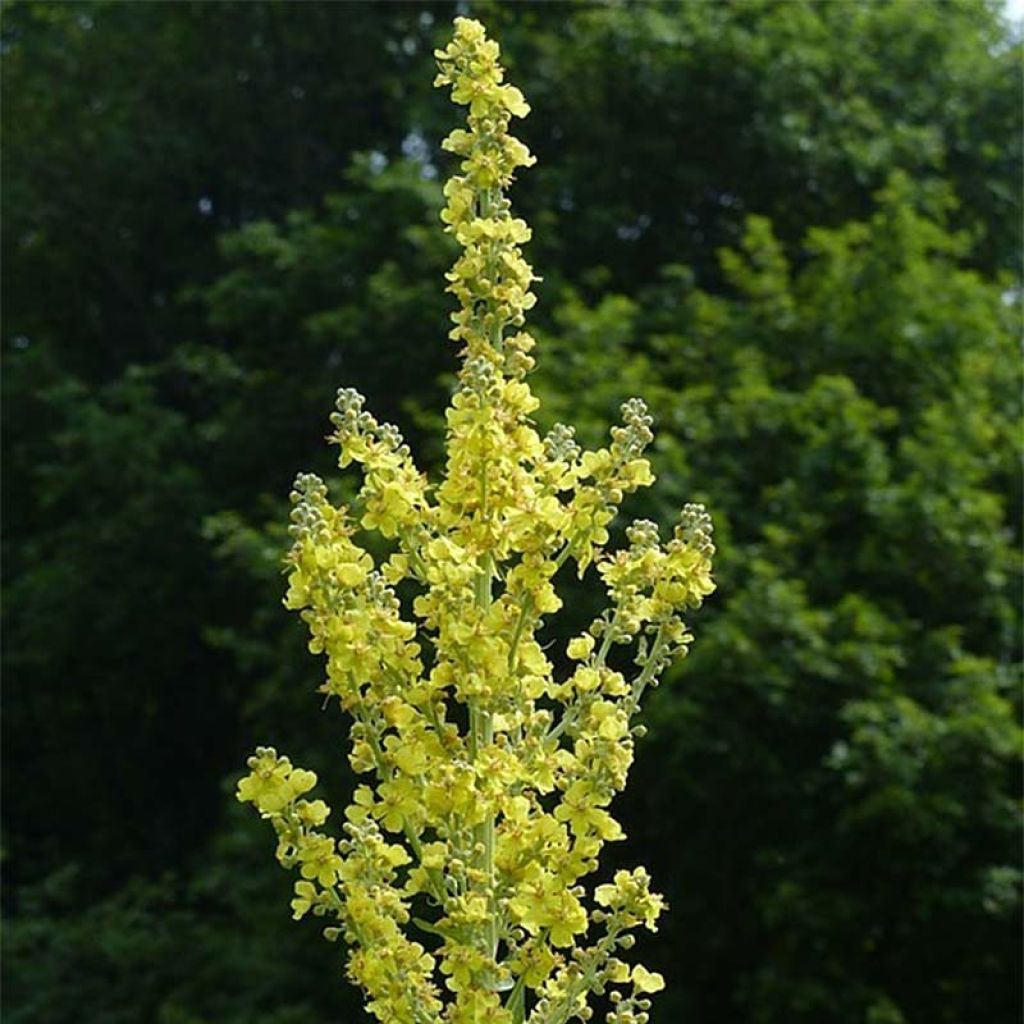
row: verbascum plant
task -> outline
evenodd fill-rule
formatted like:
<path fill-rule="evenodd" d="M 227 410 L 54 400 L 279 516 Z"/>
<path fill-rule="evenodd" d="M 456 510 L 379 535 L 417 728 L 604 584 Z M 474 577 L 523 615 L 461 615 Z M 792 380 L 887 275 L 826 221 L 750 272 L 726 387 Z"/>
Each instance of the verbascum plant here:
<path fill-rule="evenodd" d="M 370 1014 L 392 1024 L 554 1024 L 591 1018 L 590 995 L 607 994 L 612 1024 L 643 1022 L 662 976 L 619 959 L 640 926 L 653 930 L 664 905 L 643 868 L 621 871 L 589 893 L 580 880 L 595 871 L 603 844 L 625 838 L 608 805 L 625 784 L 640 726 L 633 725 L 645 691 L 692 639 L 680 615 L 713 591 L 711 521 L 700 505 L 686 505 L 672 538 L 662 545 L 655 524 L 639 520 L 626 529 L 627 547 L 609 551 L 609 527 L 624 496 L 654 481 L 644 453 L 652 438 L 650 417 L 639 398 L 626 402 L 606 448 L 582 452 L 570 427 L 557 426 L 541 439 L 530 417 L 539 405 L 527 382 L 535 342 L 523 328 L 535 278 L 519 249 L 532 235 L 504 195 L 517 169 L 535 162 L 525 146 L 508 133 L 510 121 L 530 110 L 518 88 L 505 83 L 497 45 L 476 21 L 458 18 L 452 42 L 437 54 L 440 84 L 468 111 L 468 130 L 454 130 L 443 146 L 461 158 L 461 173 L 447 181 L 442 219 L 463 250 L 446 279 L 459 304 L 450 336 L 462 347 L 460 382 L 447 412 L 446 469 L 435 486 L 416 468 L 398 430 L 373 418 L 359 393 L 343 388 L 331 419 L 342 468 L 359 463 L 363 482 L 352 508 L 334 507 L 320 478 L 303 473 L 294 484 L 287 604 L 309 625 L 311 652 L 326 655 L 325 699 L 335 698 L 351 720 L 350 766 L 369 780 L 356 788 L 338 837 L 325 831 L 328 805 L 308 797 L 318 780 L 270 748 L 259 748 L 237 790 L 277 831 L 277 859 L 298 874 L 292 905 L 295 919 L 310 913 L 330 920 L 324 935 L 348 945 L 348 976 L 364 990 Z M 562 605 L 552 581 L 567 562 L 582 575 L 593 565 L 607 592 L 609 608 L 566 645 L 562 679 L 536 633 Z M 359 542 L 360 531 L 377 531 L 393 552 L 377 564 Z"/>

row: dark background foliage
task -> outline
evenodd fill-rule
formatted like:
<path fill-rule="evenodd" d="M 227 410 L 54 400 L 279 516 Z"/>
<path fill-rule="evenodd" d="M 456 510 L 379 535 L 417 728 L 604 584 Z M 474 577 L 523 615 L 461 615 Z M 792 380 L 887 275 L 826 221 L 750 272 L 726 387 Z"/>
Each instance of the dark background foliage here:
<path fill-rule="evenodd" d="M 718 593 L 694 620 L 695 650 L 654 696 L 632 785 L 617 807 L 631 837 L 608 860 L 650 863 L 672 911 L 644 952 L 671 982 L 654 1009 L 654 1024 L 1007 1024 L 1018 1019 L 1020 908 L 1020 240 L 1021 44 L 996 3 L 980 0 L 726 1 L 672 4 L 474 4 L 534 108 L 521 133 L 540 160 L 515 188 L 516 207 L 536 229 L 529 256 L 544 279 L 536 317 L 545 423 L 561 417 L 597 443 L 624 397 L 643 393 L 659 421 L 654 496 L 630 510 L 669 522 L 683 500 L 706 500 L 719 533 Z M 4 1013 L 11 1023 L 307 1024 L 363 1018 L 333 948 L 310 922 L 288 923 L 289 879 L 274 865 L 269 839 L 230 797 L 247 750 L 268 740 L 319 770 L 339 803 L 349 787 L 341 723 L 317 711 L 318 666 L 280 604 L 285 495 L 295 470 L 333 471 L 322 437 L 335 386 L 355 385 L 411 438 L 421 463 L 434 463 L 453 359 L 442 276 L 452 252 L 436 217 L 447 164 L 438 143 L 459 116 L 432 87 L 432 55 L 456 11 L 450 4 L 99 3 L 9 2 L 3 12 L 3 811 Z M 570 602 L 583 618 L 586 588 Z"/>

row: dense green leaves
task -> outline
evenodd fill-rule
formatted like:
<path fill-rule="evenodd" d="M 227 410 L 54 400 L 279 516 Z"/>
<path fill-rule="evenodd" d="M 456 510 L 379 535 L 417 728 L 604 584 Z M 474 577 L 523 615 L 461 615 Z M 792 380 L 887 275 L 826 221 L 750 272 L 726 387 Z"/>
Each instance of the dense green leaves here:
<path fill-rule="evenodd" d="M 752 218 L 740 249 L 719 254 L 731 290 L 719 297 L 702 292 L 677 268 L 633 302 L 608 297 L 591 310 L 570 295 L 560 312 L 560 348 L 579 350 L 592 335 L 603 339 L 599 360 L 565 359 L 550 386 L 589 403 L 598 421 L 613 408 L 624 387 L 662 385 L 654 410 L 671 433 L 663 438 L 662 471 L 685 494 L 696 488 L 716 513 L 721 591 L 690 661 L 656 706 L 652 750 L 638 764 L 647 792 L 631 815 L 632 828 L 662 854 L 661 875 L 672 879 L 664 968 L 676 976 L 698 967 L 698 983 L 677 993 L 676 1013 L 766 1021 L 1011 1019 L 1014 998 L 1000 951 L 1012 945 L 1019 820 L 1012 783 L 1022 740 L 1016 707 L 1018 537 L 1008 491 L 1019 408 L 1012 310 L 1001 288 L 956 265 L 957 239 L 921 209 L 915 190 L 899 177 L 880 193 L 870 221 L 810 233 L 801 270 L 792 271 L 766 220 Z M 667 815 L 680 820 L 671 848 L 656 842 Z M 660 356 L 638 357 L 645 336 Z M 627 367 L 625 384 L 608 370 Z"/>
<path fill-rule="evenodd" d="M 564 9 L 533 7 L 521 13 L 494 4 L 494 20 L 534 98 L 529 141 L 540 162 L 525 187 L 531 223 L 545 210 L 550 229 L 537 225 L 538 262 L 561 267 L 608 266 L 625 288 L 640 284 L 664 262 L 683 260 L 706 275 L 715 273 L 714 249 L 735 241 L 748 213 L 769 215 L 786 242 L 795 242 L 814 224 L 834 225 L 868 212 L 871 195 L 897 167 L 917 178 L 938 174 L 950 181 L 965 205 L 958 221 L 973 231 L 972 260 L 989 270 L 1017 265 L 1018 190 L 1010 184 L 1020 160 L 1020 107 L 1013 83 L 1020 50 L 1010 47 L 991 6 L 978 3 L 747 1 L 739 4 L 580 4 L 567 19 Z"/>

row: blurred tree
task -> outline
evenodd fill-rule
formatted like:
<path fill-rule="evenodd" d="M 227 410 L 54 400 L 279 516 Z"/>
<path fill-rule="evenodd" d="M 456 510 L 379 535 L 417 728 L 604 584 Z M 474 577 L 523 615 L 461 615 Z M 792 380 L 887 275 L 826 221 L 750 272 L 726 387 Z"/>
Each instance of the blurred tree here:
<path fill-rule="evenodd" d="M 444 347 L 423 344 L 431 302 L 443 326 L 438 264 L 415 267 L 415 253 L 444 242 L 414 225 L 436 217 L 437 189 L 415 168 L 407 169 L 408 188 L 354 166 L 348 197 L 336 196 L 332 228 L 291 213 L 286 231 L 310 243 L 281 300 L 279 275 L 289 272 L 290 242 L 266 221 L 339 185 L 357 147 L 402 143 L 406 80 L 429 91 L 429 75 L 407 75 L 406 66 L 433 20 L 429 8 L 339 8 L 233 4 L 181 5 L 13 4 L 3 17 L 6 161 L 3 194 L 5 527 L 5 767 L 16 765 L 24 784 L 4 802 L 9 881 L 39 877 L 74 851 L 89 867 L 80 882 L 87 893 L 119 882 L 123 864 L 174 865 L 216 818 L 217 797 L 207 784 L 194 800 L 195 779 L 215 780 L 233 759 L 241 684 L 206 631 L 208 624 L 247 620 L 252 606 L 231 575 L 213 566 L 202 520 L 227 507 L 255 508 L 266 493 L 282 494 L 301 455 L 320 441 L 310 425 L 354 355 L 372 367 L 401 323 L 411 344 L 380 364 L 376 391 L 397 367 L 402 393 L 432 384 Z M 396 298 L 396 264 L 421 275 L 404 307 Z M 205 302 L 195 292 L 224 260 L 234 267 Z M 310 322 L 294 332 L 270 307 L 288 304 Z M 169 799 L 154 806 L 151 780 L 160 779 Z M 52 819 L 34 812 L 39 793 L 47 793 Z M 245 232 L 218 242 L 225 228 L 244 223 Z M 269 275 L 262 282 L 246 272 L 250 263 Z M 146 818 L 147 828 L 119 826 Z"/>
<path fill-rule="evenodd" d="M 744 0 L 737 2 L 661 4 L 627 3 L 585 4 L 572 8 L 494 3 L 479 7 L 511 54 L 513 71 L 533 98 L 528 141 L 538 157 L 538 168 L 524 180 L 520 205 L 536 228 L 537 262 L 575 280 L 585 267 L 607 266 L 616 287 L 630 292 L 668 262 L 683 262 L 717 285 L 716 247 L 737 243 L 749 212 L 770 217 L 781 240 L 793 245 L 814 225 L 836 226 L 869 213 L 872 194 L 896 167 L 915 177 L 941 175 L 964 202 L 953 223 L 971 230 L 970 263 L 988 271 L 1019 266 L 1020 191 L 1016 184 L 1021 157 L 1020 45 L 1009 40 L 998 0 L 839 2 Z"/>
<path fill-rule="evenodd" d="M 212 279 L 219 265 L 215 239 L 225 230 L 315 202 L 337 182 L 355 150 L 398 154 L 410 106 L 430 91 L 428 43 L 436 5 L 398 4 L 381 11 L 367 5 L 248 3 L 121 4 L 86 1 L 77 4 L 15 2 L 8 6 L 3 22 L 6 149 L 3 232 L 8 335 L 56 339 L 69 369 L 93 379 L 117 375 L 127 362 L 157 358 L 201 326 L 197 308 L 175 301 L 184 285 Z"/>
<path fill-rule="evenodd" d="M 504 38 L 514 73 L 536 99 L 529 140 L 542 162 L 521 190 L 520 205 L 538 224 L 538 255 L 555 281 L 598 265 L 612 268 L 617 286 L 631 291 L 665 262 L 684 262 L 710 274 L 715 246 L 736 241 L 749 211 L 769 216 L 783 240 L 794 243 L 812 226 L 862 217 L 891 169 L 947 178 L 962 201 L 961 222 L 972 230 L 970 261 L 986 271 L 1016 265 L 1021 117 L 1016 75 L 1021 47 L 1009 38 L 997 1 L 837 3 L 748 1 L 714 4 L 478 5 Z M 3 25 L 6 159 L 2 230 L 8 336 L 58 339 L 69 370 L 110 377 L 130 361 L 159 356 L 201 326 L 196 308 L 176 302 L 180 288 L 218 273 L 216 236 L 224 230 L 314 204 L 338 182 L 354 151 L 373 150 L 383 159 L 412 154 L 428 165 L 444 132 L 444 110 L 430 95 L 432 41 L 454 11 L 452 4 L 216 4 L 16 3 L 6 8 Z"/>
<path fill-rule="evenodd" d="M 718 597 L 699 624 L 702 642 L 652 707 L 653 729 L 627 815 L 634 843 L 658 853 L 672 913 L 661 945 L 662 969 L 676 980 L 665 1018 L 775 1022 L 1013 1021 L 1020 985 L 1013 949 L 1019 935 L 1019 724 L 1020 377 L 1016 349 L 1021 296 L 962 267 L 965 240 L 945 229 L 946 194 L 893 175 L 869 220 L 808 233 L 795 271 L 765 218 L 751 218 L 741 247 L 718 254 L 730 291 L 717 297 L 696 288 L 690 271 L 674 265 L 635 299 L 612 296 L 589 308 L 570 292 L 558 310 L 558 333 L 545 340 L 551 389 L 579 415 L 581 403 L 602 424 L 627 392 L 660 387 L 662 487 L 709 503 L 720 540 Z"/>

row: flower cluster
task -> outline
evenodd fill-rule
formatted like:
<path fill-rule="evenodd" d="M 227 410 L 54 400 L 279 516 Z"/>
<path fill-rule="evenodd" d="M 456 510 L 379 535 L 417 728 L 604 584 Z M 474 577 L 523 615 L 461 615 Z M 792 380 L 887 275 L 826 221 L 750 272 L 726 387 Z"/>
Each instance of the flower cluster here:
<path fill-rule="evenodd" d="M 609 991 L 612 1024 L 646 1021 L 649 995 L 664 986 L 659 975 L 620 960 L 638 926 L 654 930 L 663 905 L 642 869 L 621 872 L 589 894 L 581 880 L 596 869 L 603 844 L 624 838 L 608 807 L 627 781 L 643 692 L 692 639 L 681 616 L 711 592 L 711 524 L 701 506 L 687 506 L 672 538 L 663 545 L 653 522 L 633 523 L 624 550 L 608 552 L 609 528 L 625 495 L 654 481 L 645 451 L 652 439 L 651 419 L 639 398 L 628 401 L 606 447 L 584 452 L 564 425 L 540 438 L 530 416 L 538 406 L 527 382 L 535 342 L 523 328 L 534 278 L 519 248 L 531 231 L 511 214 L 506 192 L 516 169 L 534 162 L 526 148 L 509 134 L 510 121 L 529 112 L 521 93 L 503 80 L 498 47 L 475 21 L 459 17 L 451 45 L 438 52 L 438 84 L 451 86 L 454 102 L 468 106 L 468 130 L 453 131 L 444 146 L 461 157 L 460 174 L 448 182 L 442 219 L 463 248 L 447 280 L 459 304 L 451 334 L 465 357 L 447 419 L 445 472 L 435 487 L 417 470 L 399 432 L 374 420 L 355 391 L 340 390 L 332 422 L 341 465 L 359 464 L 363 482 L 351 508 L 333 506 L 320 479 L 300 474 L 294 487 L 287 606 L 300 612 L 311 633 L 310 649 L 326 656 L 325 695 L 334 696 L 351 719 L 350 766 L 367 780 L 353 794 L 340 841 L 320 831 L 329 813 L 325 803 L 304 798 L 317 780 L 268 748 L 259 748 L 237 793 L 276 828 L 280 863 L 298 870 L 292 909 L 329 919 L 328 938 L 343 937 L 350 949 L 348 969 L 378 1020 L 395 1024 L 557 1024 L 590 1017 L 589 995 Z M 560 672 L 536 637 L 545 617 L 561 608 L 554 577 L 571 560 L 580 575 L 593 563 L 608 593 L 609 609 L 568 642 Z M 393 547 L 377 562 L 358 542 L 359 531 L 377 531 Z"/>

